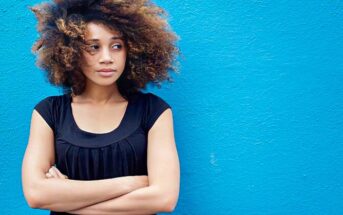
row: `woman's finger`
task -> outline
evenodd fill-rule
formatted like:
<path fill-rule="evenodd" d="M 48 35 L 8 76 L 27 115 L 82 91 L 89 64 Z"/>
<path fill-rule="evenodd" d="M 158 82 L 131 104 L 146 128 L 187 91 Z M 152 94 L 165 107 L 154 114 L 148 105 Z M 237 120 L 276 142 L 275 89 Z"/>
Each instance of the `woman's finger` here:
<path fill-rule="evenodd" d="M 57 173 L 59 177 L 64 179 L 67 177 L 59 171 L 58 168 L 57 169 L 54 165 L 52 168 L 54 168 L 54 169 Z"/>
<path fill-rule="evenodd" d="M 46 177 L 49 178 L 53 177 L 50 173 L 46 173 Z"/>
<path fill-rule="evenodd" d="M 59 178 L 58 174 L 55 169 L 53 169 L 52 167 L 50 168 L 48 173 L 50 173 L 53 177 L 58 178 Z"/>

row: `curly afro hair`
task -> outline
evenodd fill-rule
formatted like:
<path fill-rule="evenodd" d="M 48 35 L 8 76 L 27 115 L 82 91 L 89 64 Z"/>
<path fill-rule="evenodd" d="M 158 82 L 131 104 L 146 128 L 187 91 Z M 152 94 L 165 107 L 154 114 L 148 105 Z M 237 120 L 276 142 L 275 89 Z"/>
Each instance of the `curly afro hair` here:
<path fill-rule="evenodd" d="M 171 30 L 166 18 L 167 14 L 165 10 L 157 6 L 148 0 L 55 0 L 52 2 L 44 2 L 29 8 L 36 16 L 38 20 L 37 30 L 41 34 L 32 47 L 32 52 L 38 55 L 36 65 L 45 71 L 48 79 L 52 85 L 59 86 L 63 88 L 64 93 L 72 93 L 76 95 L 80 94 L 84 91 L 86 78 L 83 74 L 80 68 L 79 63 L 81 52 L 85 45 L 85 34 L 86 24 L 92 21 L 103 24 L 114 30 L 118 31 L 123 35 L 125 44 L 128 50 L 124 72 L 117 81 L 118 90 L 125 97 L 142 89 L 145 89 L 149 82 L 156 85 L 160 88 L 162 81 L 167 80 L 172 83 L 173 79 L 169 75 L 168 71 L 178 72 L 178 68 L 174 64 L 176 57 L 181 53 L 175 44 L 179 37 Z"/>

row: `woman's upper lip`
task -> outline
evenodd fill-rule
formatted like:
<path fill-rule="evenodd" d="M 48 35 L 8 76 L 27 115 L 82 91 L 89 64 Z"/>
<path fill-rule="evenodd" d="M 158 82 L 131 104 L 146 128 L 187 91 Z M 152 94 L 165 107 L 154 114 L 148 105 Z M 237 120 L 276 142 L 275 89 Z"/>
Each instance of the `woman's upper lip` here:
<path fill-rule="evenodd" d="M 98 72 L 113 72 L 116 70 L 112 69 L 100 69 L 102 70 L 98 70 Z"/>

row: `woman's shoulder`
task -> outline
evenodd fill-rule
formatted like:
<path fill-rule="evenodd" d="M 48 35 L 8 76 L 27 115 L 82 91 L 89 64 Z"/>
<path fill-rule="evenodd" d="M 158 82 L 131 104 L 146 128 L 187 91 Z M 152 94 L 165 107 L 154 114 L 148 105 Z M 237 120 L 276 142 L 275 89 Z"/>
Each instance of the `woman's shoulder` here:
<path fill-rule="evenodd" d="M 49 95 L 41 98 L 41 100 L 40 98 L 36 104 L 37 105 L 50 105 L 54 106 L 59 105 L 63 102 L 65 101 L 67 94 L 63 94 L 61 95 Z"/>
<path fill-rule="evenodd" d="M 60 105 L 64 96 L 65 95 L 50 95 L 42 98 L 34 105 L 34 109 L 41 115 L 50 127 L 54 130 L 55 130 L 57 117 L 60 114 L 57 114 L 58 111 L 60 107 Z"/>
<path fill-rule="evenodd" d="M 141 96 L 143 102 L 142 103 L 144 108 L 143 115 L 143 128 L 144 128 L 146 132 L 148 132 L 155 122 L 164 111 L 169 108 L 171 109 L 171 107 L 167 101 L 160 96 L 154 93 L 148 92 L 146 93 L 142 93 Z"/>
<path fill-rule="evenodd" d="M 35 109 L 40 112 L 51 112 L 49 113 L 58 112 L 62 107 L 62 109 L 66 106 L 68 97 L 67 96 L 69 95 L 65 94 L 61 94 L 63 95 L 51 95 L 43 97 L 37 101 L 33 109 Z"/>
<path fill-rule="evenodd" d="M 57 101 L 62 99 L 68 95 L 69 94 L 59 94 L 61 95 L 55 94 L 57 95 L 49 95 L 41 97 L 40 101 Z"/>
<path fill-rule="evenodd" d="M 161 96 L 151 92 L 144 92 L 140 91 L 136 93 L 135 93 L 132 100 L 135 101 L 139 101 L 140 104 L 147 107 L 147 108 L 152 107 L 152 108 L 158 106 L 168 106 L 170 109 L 171 107 L 167 101 Z"/>

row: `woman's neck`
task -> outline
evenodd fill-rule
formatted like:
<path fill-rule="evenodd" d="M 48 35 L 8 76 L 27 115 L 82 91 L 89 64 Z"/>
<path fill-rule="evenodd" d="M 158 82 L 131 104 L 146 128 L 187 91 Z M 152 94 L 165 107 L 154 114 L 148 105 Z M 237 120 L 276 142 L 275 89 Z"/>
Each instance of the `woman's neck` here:
<path fill-rule="evenodd" d="M 116 84 L 114 84 L 110 86 L 86 85 L 85 91 L 81 94 L 77 96 L 77 100 L 83 102 L 91 103 L 100 105 L 104 105 L 113 102 L 120 102 L 125 100 L 120 93 L 118 89 Z"/>

